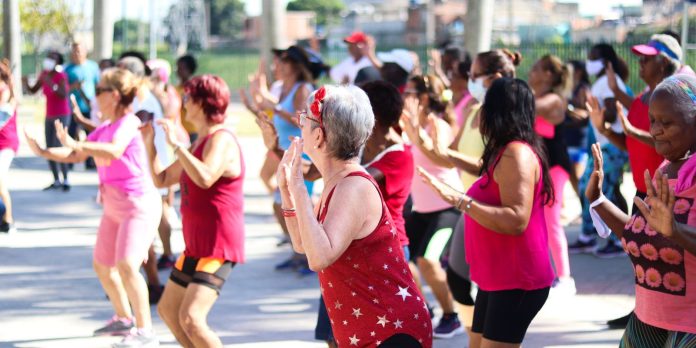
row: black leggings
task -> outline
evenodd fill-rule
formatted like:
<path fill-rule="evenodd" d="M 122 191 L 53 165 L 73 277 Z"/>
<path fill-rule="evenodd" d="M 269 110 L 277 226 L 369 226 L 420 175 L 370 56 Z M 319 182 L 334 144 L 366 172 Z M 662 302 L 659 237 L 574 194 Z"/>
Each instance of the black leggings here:
<path fill-rule="evenodd" d="M 472 332 L 482 334 L 484 338 L 495 341 L 516 344 L 522 343 L 527 330 L 531 322 L 547 300 L 550 287 L 534 290 L 522 290 L 518 289 L 497 291 L 487 291 L 479 290 L 476 299 L 472 327 Z"/>
<path fill-rule="evenodd" d="M 55 147 L 61 147 L 62 145 L 57 138 L 54 121 L 58 119 L 65 128 L 71 125 L 71 115 L 66 116 L 62 116 L 51 118 L 46 118 L 44 125 L 46 147 L 50 148 Z M 58 167 L 63 176 L 63 181 L 67 183 L 69 168 L 69 164 L 65 163 L 60 163 L 48 160 L 49 166 L 55 182 L 60 182 Z"/>
<path fill-rule="evenodd" d="M 409 335 L 405 334 L 397 334 L 390 337 L 378 346 L 380 348 L 422 348 L 422 346 L 416 339 Z"/>

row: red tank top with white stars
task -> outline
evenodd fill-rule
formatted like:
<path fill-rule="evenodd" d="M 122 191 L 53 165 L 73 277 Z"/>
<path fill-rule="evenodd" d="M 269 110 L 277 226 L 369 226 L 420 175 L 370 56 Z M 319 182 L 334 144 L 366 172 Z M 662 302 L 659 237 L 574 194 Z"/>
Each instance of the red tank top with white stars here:
<path fill-rule="evenodd" d="M 319 277 L 323 298 L 331 321 L 334 336 L 339 347 L 375 347 L 392 336 L 398 334 L 407 334 L 419 341 L 426 348 L 432 348 L 432 326 L 424 299 L 416 286 L 401 248 L 398 235 L 380 192 L 382 203 L 382 213 L 379 224 L 371 234 L 361 239 L 353 240 L 344 253 L 331 265 L 320 272 Z M 324 222 L 335 187 L 327 197 L 324 209 L 319 211 L 318 222 Z M 369 179 L 379 193 L 378 187 L 370 175 L 364 172 L 352 172 L 345 177 L 358 176 Z"/>

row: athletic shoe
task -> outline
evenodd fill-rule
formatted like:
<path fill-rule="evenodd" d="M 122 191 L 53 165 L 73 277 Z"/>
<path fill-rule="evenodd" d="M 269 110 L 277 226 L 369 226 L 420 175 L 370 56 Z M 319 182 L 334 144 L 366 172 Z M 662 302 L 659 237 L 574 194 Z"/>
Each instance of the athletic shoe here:
<path fill-rule="evenodd" d="M 93 336 L 101 336 L 108 335 L 106 336 L 128 335 L 133 327 L 134 328 L 133 320 L 129 319 L 123 320 L 114 315 L 111 319 L 105 326 L 94 331 Z"/>
<path fill-rule="evenodd" d="M 121 342 L 113 344 L 111 348 L 152 348 L 159 347 L 159 342 L 155 334 L 151 331 L 147 333 L 137 329 L 133 328 L 127 336 L 123 338 Z"/>
<path fill-rule="evenodd" d="M 594 254 L 598 257 L 604 259 L 619 257 L 623 257 L 627 256 L 627 255 L 622 247 L 612 242 L 608 242 L 606 246 L 600 249 L 596 250 Z"/>
<path fill-rule="evenodd" d="M 16 228 L 13 222 L 12 224 L 11 224 L 4 221 L 1 222 L 0 223 L 0 233 L 3 233 L 12 234 L 17 232 Z"/>
<path fill-rule="evenodd" d="M 591 253 L 596 249 L 597 244 L 596 240 L 592 240 L 588 242 L 584 242 L 579 239 L 576 242 L 568 246 L 568 251 L 570 254 Z"/>
<path fill-rule="evenodd" d="M 62 187 L 62 186 L 59 182 L 55 182 L 50 185 L 44 188 L 42 191 L 56 190 Z"/>
<path fill-rule="evenodd" d="M 148 291 L 149 301 L 150 305 L 156 305 L 159 301 L 162 295 L 164 290 L 164 286 L 160 285 L 161 286 L 154 286 L 148 285 Z"/>
<path fill-rule="evenodd" d="M 175 264 L 176 260 L 173 255 L 169 256 L 163 254 L 158 260 L 157 263 L 157 268 L 158 270 L 162 270 L 172 268 Z"/>
<path fill-rule="evenodd" d="M 69 192 L 71 188 L 72 187 L 68 184 L 63 184 L 62 186 L 62 190 L 65 192 Z"/>
<path fill-rule="evenodd" d="M 549 293 L 553 296 L 565 296 L 570 297 L 576 295 L 577 291 L 574 280 L 573 278 L 567 278 L 563 279 L 559 279 L 555 281 Z"/>
<path fill-rule="evenodd" d="M 629 320 L 633 314 L 633 311 L 628 314 L 628 315 L 615 319 L 607 321 L 607 326 L 608 324 L 609 329 L 625 329 L 627 325 Z"/>
<path fill-rule="evenodd" d="M 315 274 L 315 272 L 311 270 L 308 266 L 304 265 L 301 265 L 297 270 L 298 274 L 302 277 L 309 275 Z"/>
<path fill-rule="evenodd" d="M 450 314 L 443 314 L 442 318 L 437 326 L 434 330 L 434 337 L 447 339 L 464 333 L 465 329 L 459 320 L 457 313 L 452 313 Z"/>

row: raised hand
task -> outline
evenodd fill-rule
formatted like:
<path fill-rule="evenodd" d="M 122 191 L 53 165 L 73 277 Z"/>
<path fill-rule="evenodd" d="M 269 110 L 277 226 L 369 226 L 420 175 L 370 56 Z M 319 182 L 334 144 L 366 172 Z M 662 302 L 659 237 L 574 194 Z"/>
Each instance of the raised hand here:
<path fill-rule="evenodd" d="M 255 120 L 257 125 L 260 127 L 265 146 L 270 150 L 276 149 L 278 145 L 278 136 L 277 131 L 275 127 L 264 112 L 260 111 L 255 114 L 256 118 Z"/>
<path fill-rule="evenodd" d="M 140 129 L 142 138 L 146 145 L 153 144 L 154 144 L 154 137 L 155 135 L 154 128 L 151 122 L 147 122 L 138 129 Z"/>
<path fill-rule="evenodd" d="M 585 194 L 590 203 L 598 199 L 602 194 L 602 188 L 604 176 L 603 167 L 603 157 L 601 149 L 599 143 L 592 144 L 592 153 L 594 161 L 594 165 L 592 173 L 587 185 L 585 192 Z"/>
<path fill-rule="evenodd" d="M 646 200 L 635 197 L 634 202 L 645 218 L 651 228 L 660 233 L 667 238 L 671 237 L 676 229 L 676 222 L 674 216 L 674 207 L 676 199 L 674 192 L 669 186 L 667 175 L 663 174 L 658 170 L 655 172 L 654 183 L 650 176 L 647 168 L 644 173 L 644 178 L 647 190 Z"/>
<path fill-rule="evenodd" d="M 161 119 L 156 121 L 159 126 L 161 126 L 164 131 L 167 144 L 173 147 L 180 146 L 177 136 L 176 128 L 171 120 L 165 119 Z"/>
<path fill-rule="evenodd" d="M 635 133 L 635 128 L 630 122 L 628 119 L 627 115 L 625 114 L 624 109 L 620 102 L 616 100 L 616 104 L 617 116 L 621 123 L 622 128 L 625 134 L 629 136 L 633 136 Z"/>
<path fill-rule="evenodd" d="M 454 206 L 458 203 L 463 193 L 453 188 L 432 175 L 420 166 L 418 166 L 417 170 L 419 175 L 423 181 L 427 184 L 444 200 L 450 204 Z"/>
<path fill-rule="evenodd" d="M 59 141 L 63 146 L 74 150 L 78 143 L 69 135 L 67 127 L 64 127 L 58 119 L 54 121 L 54 125 L 56 132 L 56 136 Z"/>
<path fill-rule="evenodd" d="M 607 124 L 604 119 L 605 109 L 600 107 L 597 97 L 591 96 L 586 103 L 586 108 L 590 116 L 590 120 L 595 127 L 600 133 L 604 133 L 610 129 L 610 125 Z"/>

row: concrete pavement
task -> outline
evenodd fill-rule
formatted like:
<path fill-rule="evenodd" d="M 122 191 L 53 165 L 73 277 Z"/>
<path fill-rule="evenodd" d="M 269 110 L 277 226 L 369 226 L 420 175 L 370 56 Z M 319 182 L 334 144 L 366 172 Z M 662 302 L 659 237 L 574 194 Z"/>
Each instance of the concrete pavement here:
<path fill-rule="evenodd" d="M 91 333 L 113 314 L 91 267 L 92 248 L 101 211 L 95 200 L 97 179 L 95 172 L 85 172 L 80 164 L 71 175 L 73 190 L 68 193 L 39 191 L 52 181 L 45 161 L 31 156 L 24 144 L 10 172 L 12 194 L 19 233 L 10 235 L 0 234 L 0 347 L 108 347 L 119 338 L 92 338 Z M 248 263 L 235 267 L 210 315 L 210 325 L 221 337 L 226 347 L 324 347 L 312 339 L 319 293 L 316 276 L 299 277 L 295 274 L 274 271 L 272 267 L 290 253 L 289 247 L 276 247 L 280 232 L 270 212 L 271 200 L 256 175 L 264 155 L 263 146 L 259 138 L 242 138 L 241 142 L 248 165 L 248 179 L 245 185 Z M 572 255 L 571 268 L 577 284 L 578 295 L 571 297 L 551 297 L 534 321 L 526 338 L 525 347 L 616 347 L 623 332 L 604 328 L 603 321 L 628 313 L 632 307 L 633 279 L 628 259 L 599 260 L 589 255 Z M 155 328 L 164 348 L 179 346 L 153 310 Z M 466 337 L 460 336 L 450 340 L 435 340 L 435 348 L 466 347 Z M 172 237 L 175 253 L 184 249 L 181 233 L 178 229 Z M 29 120 L 25 123 L 31 131 L 41 135 L 40 127 Z M 567 228 L 571 242 L 577 234 L 577 225 Z M 159 274 L 164 282 L 169 274 L 165 271 Z"/>

